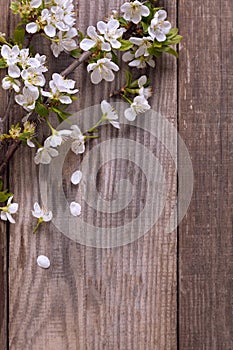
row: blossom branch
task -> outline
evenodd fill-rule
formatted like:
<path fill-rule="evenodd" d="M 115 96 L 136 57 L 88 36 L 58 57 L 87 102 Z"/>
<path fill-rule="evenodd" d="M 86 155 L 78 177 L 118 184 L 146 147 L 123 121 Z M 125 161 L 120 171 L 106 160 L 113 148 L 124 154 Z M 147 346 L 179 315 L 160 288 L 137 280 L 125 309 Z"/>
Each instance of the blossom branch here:
<path fill-rule="evenodd" d="M 66 69 L 61 72 L 61 75 L 64 77 L 68 76 L 70 74 L 80 65 L 84 62 L 91 56 L 91 52 L 87 51 L 88 52 L 84 52 L 80 57 L 80 58 L 71 63 Z"/>

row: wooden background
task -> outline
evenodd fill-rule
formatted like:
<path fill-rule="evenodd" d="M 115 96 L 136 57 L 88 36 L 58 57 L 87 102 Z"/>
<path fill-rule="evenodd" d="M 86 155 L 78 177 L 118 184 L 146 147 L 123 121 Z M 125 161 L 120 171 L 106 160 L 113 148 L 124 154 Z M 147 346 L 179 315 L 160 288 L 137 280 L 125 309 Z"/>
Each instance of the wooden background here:
<path fill-rule="evenodd" d="M 30 150 L 21 148 L 9 167 L 7 174 L 10 188 L 21 205 L 17 225 L 8 227 L 1 224 L 0 245 L 0 349 L 23 350 L 116 350 L 233 350 L 233 241 L 232 236 L 233 210 L 233 125 L 232 121 L 233 99 L 233 8 L 230 0 L 208 0 L 184 1 L 165 0 L 158 3 L 167 9 L 172 23 L 177 23 L 184 38 L 179 48 L 179 61 L 165 55 L 157 61 L 156 70 L 149 73 L 154 87 L 152 107 L 167 117 L 178 129 L 188 148 L 193 164 L 195 180 L 193 197 L 187 214 L 177 230 L 170 234 L 164 232 L 164 223 L 171 207 L 167 203 L 165 216 L 153 230 L 135 242 L 126 246 L 112 249 L 98 249 L 82 246 L 69 240 L 51 225 L 45 226 L 36 236 L 32 236 L 32 219 L 30 213 L 32 205 L 39 195 L 36 167 Z M 110 90 L 120 86 L 123 77 L 119 76 L 112 85 L 102 83 L 100 88 L 95 89 L 90 83 L 85 67 L 80 67 L 73 76 L 82 92 L 74 108 L 84 108 L 108 97 Z M 79 0 L 78 11 L 78 24 L 82 31 L 104 17 L 114 8 L 118 9 L 123 0 L 108 1 L 104 0 L 89 1 Z M 161 152 L 158 156 L 166 172 L 172 201 L 176 193 L 175 170 L 165 152 Z M 15 26 L 15 20 L 9 10 L 9 0 L 0 2 L 1 15 L 0 30 L 9 34 Z M 41 253 L 50 256 L 52 267 L 47 271 L 37 268 L 36 257 Z M 69 64 L 65 55 L 58 63 L 53 62 L 53 71 L 61 71 Z M 123 164 L 108 164 L 109 182 L 115 171 L 123 171 Z M 157 145 L 147 134 L 143 142 L 151 149 Z M 6 104 L 6 93 L 1 91 L 1 111 Z M 13 109 L 9 123 L 15 121 L 17 110 Z M 103 138 L 112 130 L 106 127 L 101 133 Z M 141 134 L 128 130 L 136 140 Z M 48 54 L 48 49 L 44 46 L 43 51 Z"/>

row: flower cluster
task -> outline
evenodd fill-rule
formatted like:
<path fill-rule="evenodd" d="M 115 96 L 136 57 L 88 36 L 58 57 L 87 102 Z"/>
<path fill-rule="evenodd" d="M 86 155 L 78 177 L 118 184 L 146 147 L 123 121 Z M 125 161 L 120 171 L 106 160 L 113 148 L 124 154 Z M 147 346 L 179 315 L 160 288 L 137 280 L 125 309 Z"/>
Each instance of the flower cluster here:
<path fill-rule="evenodd" d="M 38 32 L 42 32 L 52 41 L 51 48 L 55 57 L 58 57 L 63 50 L 69 52 L 74 50 L 78 47 L 74 38 L 77 37 L 77 29 L 73 26 L 75 25 L 74 6 L 72 0 L 53 0 L 48 2 L 40 0 L 33 0 L 31 1 L 27 0 L 26 4 L 18 3 L 20 4 L 14 3 L 13 8 L 15 13 L 19 13 L 24 19 L 26 23 L 26 31 L 31 34 L 34 34 Z"/>
<path fill-rule="evenodd" d="M 86 140 L 98 137 L 98 126 L 107 122 L 117 129 L 121 128 L 117 113 L 110 103 L 105 100 L 101 102 L 101 115 L 99 121 L 88 130 L 80 130 L 79 125 L 72 125 L 66 129 L 56 130 L 50 117 L 52 112 L 56 114 L 59 122 L 63 121 L 70 115 L 67 111 L 67 107 L 75 100 L 75 94 L 79 91 L 75 87 L 75 81 L 64 76 L 69 74 L 82 62 L 86 59 L 87 63 L 87 70 L 90 74 L 91 82 L 96 85 L 103 81 L 112 82 L 121 65 L 120 58 L 130 66 L 142 69 L 148 67 L 155 68 L 155 59 L 164 52 L 178 56 L 173 46 L 179 43 L 182 38 L 167 19 L 167 12 L 161 8 L 156 8 L 151 0 L 143 2 L 136 0 L 125 2 L 120 9 L 120 13 L 114 10 L 106 20 L 97 22 L 96 26 L 88 26 L 86 37 L 75 28 L 75 17 L 73 0 L 14 0 L 11 4 L 12 11 L 21 17 L 21 21 L 16 27 L 13 37 L 7 40 L 5 34 L 0 32 L 0 68 L 7 69 L 7 74 L 2 80 L 2 88 L 12 92 L 11 98 L 28 113 L 22 119 L 15 122 L 6 134 L 6 125 L 0 135 L 0 145 L 18 146 L 23 143 L 35 149 L 34 164 L 50 164 L 53 158 L 59 156 L 59 147 L 65 142 L 69 142 L 72 150 L 77 156 L 84 153 Z M 129 105 L 124 112 L 125 118 L 130 121 L 147 112 L 151 107 L 148 101 L 152 94 L 152 90 L 147 76 L 143 75 L 135 79 L 131 73 L 126 70 L 126 80 L 125 85 L 112 93 L 110 97 L 117 96 L 122 97 Z M 31 40 L 35 34 L 41 35 L 50 41 L 50 46 L 54 56 L 58 57 L 63 51 L 69 54 L 74 58 L 79 58 L 82 52 L 86 52 L 79 61 L 71 65 L 60 74 L 53 73 L 50 81 L 46 82 L 45 74 L 48 70 L 46 56 L 38 53 L 34 54 Z M 13 216 L 18 210 L 18 203 L 12 203 L 13 194 L 3 189 L 3 182 L 0 177 L 0 203 L 5 203 L 0 208 L 0 219 L 15 223 Z M 36 202 L 32 211 L 32 216 L 36 218 L 37 222 L 34 232 L 36 232 L 41 223 L 51 221 L 53 217 L 52 211 L 42 207 Z M 46 123 L 46 127 L 50 130 L 49 136 L 41 141 L 38 135 L 37 129 L 41 123 Z M 69 207 L 71 215 L 76 217 L 81 215 L 81 205 L 73 200 Z M 71 182 L 74 186 L 79 184 L 83 176 L 81 170 L 76 170 L 71 176 Z M 49 267 L 50 263 L 42 256 L 38 264 L 43 267 Z M 8 119 L 10 104 L 6 114 L 0 121 Z M 80 40 L 79 46 L 76 40 L 79 34 Z M 124 52 L 121 57 L 119 51 Z"/>
<path fill-rule="evenodd" d="M 3 89 L 12 89 L 16 92 L 15 101 L 27 111 L 32 112 L 36 107 L 36 103 L 41 97 L 41 95 L 47 97 L 55 102 L 68 105 L 72 103 L 72 98 L 69 96 L 78 92 L 78 90 L 74 89 L 75 81 L 68 79 L 64 79 L 60 74 L 56 73 L 53 74 L 52 79 L 49 83 L 50 88 L 50 92 L 43 91 L 43 88 L 46 83 L 44 73 L 48 70 L 46 66 L 46 56 L 37 53 L 34 58 L 30 56 L 29 49 L 22 49 L 20 50 L 18 45 L 13 46 L 12 49 L 9 45 L 4 44 L 1 49 L 1 54 L 5 64 L 8 69 L 8 75 L 2 79 L 2 85 Z"/>

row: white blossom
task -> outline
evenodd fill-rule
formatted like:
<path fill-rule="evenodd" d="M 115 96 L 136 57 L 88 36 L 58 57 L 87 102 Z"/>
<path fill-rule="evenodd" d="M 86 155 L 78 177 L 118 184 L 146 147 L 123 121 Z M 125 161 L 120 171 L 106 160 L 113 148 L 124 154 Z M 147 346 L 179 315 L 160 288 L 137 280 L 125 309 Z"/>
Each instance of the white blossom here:
<path fill-rule="evenodd" d="M 8 68 L 8 75 L 13 78 L 17 78 L 20 77 L 20 69 L 17 65 L 17 64 L 19 61 L 19 55 L 20 51 L 18 45 L 16 45 L 11 48 L 7 45 L 4 44 L 1 49 L 1 54 L 2 56 L 6 61 Z"/>
<path fill-rule="evenodd" d="M 149 16 L 150 12 L 148 7 L 144 5 L 140 2 L 136 0 L 136 1 L 124 3 L 121 7 L 121 11 L 124 13 L 123 18 L 128 21 L 132 21 L 133 23 L 138 24 L 141 20 L 143 15 L 143 17 L 145 17 Z"/>
<path fill-rule="evenodd" d="M 77 47 L 76 41 L 73 38 L 77 36 L 77 32 L 76 28 L 72 28 L 65 32 L 59 31 L 55 39 L 56 39 L 51 45 L 51 49 L 53 53 L 54 56 L 57 57 L 59 56 L 61 52 L 65 51 L 69 52 L 76 49 Z"/>
<path fill-rule="evenodd" d="M 68 104 L 72 103 L 72 101 L 71 97 L 66 95 L 67 94 L 74 94 L 78 92 L 79 91 L 78 89 L 74 89 L 75 83 L 75 81 L 70 79 L 66 79 L 59 74 L 55 72 L 52 76 L 52 80 L 49 83 L 50 88 L 51 90 L 50 92 L 42 91 L 42 95 L 50 98 L 51 99 L 58 100 L 62 103 L 64 104 Z"/>
<path fill-rule="evenodd" d="M 166 34 L 168 34 L 171 29 L 171 24 L 170 22 L 165 20 L 167 17 L 167 12 L 164 10 L 160 10 L 155 13 L 155 14 L 148 29 L 148 32 L 152 38 L 158 40 L 156 41 L 162 42 L 166 40 Z"/>
<path fill-rule="evenodd" d="M 74 140 L 71 145 L 71 150 L 76 154 L 80 154 L 84 152 L 85 150 L 85 138 L 81 131 L 77 125 L 73 125 L 71 126 L 72 132 L 70 136 L 73 140 Z"/>
<path fill-rule="evenodd" d="M 87 29 L 87 34 L 89 38 L 84 38 L 80 43 L 80 47 L 83 51 L 87 51 L 94 47 L 98 47 L 103 51 L 110 51 L 111 49 L 111 47 L 109 43 L 105 42 L 103 37 L 97 34 L 96 29 L 94 26 L 89 26 Z"/>
<path fill-rule="evenodd" d="M 102 80 L 103 79 L 109 82 L 113 81 L 114 79 L 114 75 L 113 71 L 118 71 L 119 67 L 108 58 L 102 58 L 97 61 L 97 63 L 91 63 L 87 66 L 87 70 L 88 72 L 92 71 L 91 76 L 91 80 L 93 84 L 97 84 L 101 82 Z"/>
<path fill-rule="evenodd" d="M 154 40 L 150 37 L 146 37 L 140 38 L 136 37 L 132 37 L 128 40 L 133 44 L 138 46 L 138 48 L 135 52 L 135 58 L 137 58 L 141 56 L 149 56 L 148 50 L 152 45 L 151 41 L 153 41 Z"/>
<path fill-rule="evenodd" d="M 116 111 L 107 101 L 103 100 L 101 103 L 101 108 L 103 115 L 114 127 L 119 129 L 120 127 L 119 122 L 115 120 L 119 119 L 118 118 L 118 115 Z"/>
<path fill-rule="evenodd" d="M 109 42 L 114 49 L 119 49 L 121 46 L 121 44 L 117 39 L 121 38 L 123 34 L 126 30 L 125 28 L 121 28 L 119 29 L 120 24 L 118 20 L 111 18 L 107 23 L 100 21 L 97 23 L 97 27 L 99 31 L 102 35 L 104 35 L 105 40 Z"/>
<path fill-rule="evenodd" d="M 135 55 L 130 51 L 128 51 L 123 54 L 122 58 L 124 62 L 128 62 L 128 65 L 132 67 L 137 67 L 135 68 L 141 69 L 146 68 L 146 66 L 147 64 L 153 68 L 155 67 L 155 62 L 152 55 L 146 56 L 141 56 L 135 59 Z M 131 61 L 130 63 L 129 61 Z"/>
<path fill-rule="evenodd" d="M 131 121 L 135 120 L 136 116 L 140 114 L 144 113 L 151 108 L 148 102 L 144 96 L 140 95 L 134 98 L 133 102 L 130 106 L 130 107 L 125 110 L 124 114 L 127 120 Z"/>
<path fill-rule="evenodd" d="M 7 77 L 3 78 L 2 83 L 2 87 L 4 90 L 13 89 L 17 94 L 20 90 L 20 85 L 21 85 L 19 80 L 11 78 L 10 76 L 5 76 Z"/>
<path fill-rule="evenodd" d="M 32 215 L 36 218 L 41 220 L 42 221 L 47 222 L 51 221 L 53 216 L 52 212 L 42 207 L 42 209 L 40 206 L 37 201 L 36 203 L 35 201 L 34 206 L 34 210 L 32 210 Z"/>
<path fill-rule="evenodd" d="M 138 80 L 138 85 L 140 90 L 139 91 L 139 95 L 141 95 L 145 97 L 147 99 L 152 96 L 152 91 L 151 87 L 144 88 L 146 87 L 143 86 L 147 83 L 147 79 L 146 75 L 142 75 Z"/>
<path fill-rule="evenodd" d="M 74 172 L 71 177 L 71 183 L 75 185 L 79 184 L 82 178 L 82 172 L 79 170 L 78 170 Z"/>
<path fill-rule="evenodd" d="M 50 146 L 50 142 L 51 141 L 47 140 L 44 142 L 44 146 L 39 148 L 34 158 L 35 163 L 38 164 L 48 164 L 51 162 L 52 158 L 58 156 L 58 151 Z"/>
<path fill-rule="evenodd" d="M 18 208 L 18 203 L 12 203 L 13 196 L 12 196 L 8 199 L 7 204 L 5 207 L 2 207 L 0 208 L 1 212 L 0 216 L 2 220 L 7 221 L 7 220 L 11 223 L 15 223 L 15 221 L 13 217 L 12 218 L 12 214 L 15 214 L 17 212 Z"/>
<path fill-rule="evenodd" d="M 34 110 L 36 101 L 39 97 L 39 93 L 38 88 L 31 85 L 29 86 L 25 86 L 23 89 L 23 94 L 19 94 L 15 96 L 15 101 L 20 105 L 26 110 L 30 112 L 30 111 Z"/>
<path fill-rule="evenodd" d="M 71 134 L 71 130 L 60 130 L 58 131 L 54 129 L 52 131 L 52 135 L 47 138 L 46 140 L 48 140 L 51 147 L 56 147 L 61 145 L 62 143 L 63 142 L 67 140 Z"/>
<path fill-rule="evenodd" d="M 74 201 L 70 203 L 70 211 L 73 216 L 80 216 L 81 212 L 81 205 L 78 203 Z"/>
<path fill-rule="evenodd" d="M 44 86 L 46 81 L 44 76 L 40 72 L 38 69 L 34 68 L 29 68 L 27 69 L 26 69 L 21 72 L 21 76 L 23 79 L 26 86 L 31 85 L 39 86 L 42 87 Z"/>

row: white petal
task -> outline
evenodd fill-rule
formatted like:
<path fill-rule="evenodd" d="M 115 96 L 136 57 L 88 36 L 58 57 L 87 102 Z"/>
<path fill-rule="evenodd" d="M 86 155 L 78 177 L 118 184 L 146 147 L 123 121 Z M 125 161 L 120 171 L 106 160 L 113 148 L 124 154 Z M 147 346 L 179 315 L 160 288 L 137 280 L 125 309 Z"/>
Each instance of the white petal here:
<path fill-rule="evenodd" d="M 71 104 L 72 103 L 72 99 L 68 96 L 61 96 L 59 99 L 60 102 L 64 104 Z"/>
<path fill-rule="evenodd" d="M 44 213 L 43 216 L 43 220 L 44 222 L 48 222 L 52 220 L 53 215 L 51 211 Z"/>
<path fill-rule="evenodd" d="M 111 121 L 109 122 L 113 125 L 112 126 L 118 129 L 120 129 L 120 123 L 116 121 Z"/>
<path fill-rule="evenodd" d="M 9 46 L 4 44 L 2 47 L 1 52 L 2 57 L 6 59 L 8 58 L 11 52 L 11 50 Z"/>
<path fill-rule="evenodd" d="M 166 36 L 162 31 L 156 30 L 155 35 L 155 39 L 156 37 L 157 41 L 162 42 L 166 40 Z"/>
<path fill-rule="evenodd" d="M 11 214 L 15 214 L 17 212 L 18 208 L 18 203 L 13 203 L 12 205 L 11 203 L 8 209 L 9 213 Z"/>
<path fill-rule="evenodd" d="M 87 29 L 87 35 L 92 39 L 97 39 L 97 35 L 96 28 L 93 26 L 89 26 Z"/>
<path fill-rule="evenodd" d="M 111 111 L 112 111 L 112 106 L 105 100 L 104 99 L 101 103 L 101 109 L 103 114 L 107 113 L 106 114 Z"/>
<path fill-rule="evenodd" d="M 131 108 L 127 108 L 124 113 L 125 116 L 127 120 L 131 121 L 135 120 L 136 116 L 136 115 L 135 111 Z"/>
<path fill-rule="evenodd" d="M 143 5 L 141 7 L 141 14 L 144 18 L 145 17 L 149 16 L 150 12 L 149 8 L 147 6 Z"/>
<path fill-rule="evenodd" d="M 27 144 L 30 148 L 34 148 L 35 146 L 35 144 L 29 139 L 27 139 Z"/>
<path fill-rule="evenodd" d="M 162 21 L 166 19 L 167 17 L 167 12 L 164 10 L 159 10 L 157 13 L 159 21 Z"/>
<path fill-rule="evenodd" d="M 107 28 L 107 24 L 102 21 L 98 21 L 100 22 L 97 22 L 97 27 L 98 31 L 102 34 L 105 34 L 105 32 Z"/>
<path fill-rule="evenodd" d="M 42 2 L 42 0 L 31 0 L 30 6 L 33 8 L 37 8 L 41 6 Z"/>
<path fill-rule="evenodd" d="M 32 22 L 30 24 L 29 22 L 26 26 L 26 30 L 28 33 L 32 33 L 33 34 L 37 32 L 39 28 L 38 27 L 36 23 Z"/>
<path fill-rule="evenodd" d="M 82 178 L 82 172 L 78 170 L 74 172 L 71 177 L 71 183 L 75 185 L 79 184 Z"/>
<path fill-rule="evenodd" d="M 56 28 L 52 25 L 48 25 L 44 27 L 44 31 L 46 35 L 50 37 L 54 37 L 56 34 Z"/>
<path fill-rule="evenodd" d="M 108 81 L 109 82 L 113 81 L 115 77 L 112 71 L 111 70 L 107 70 L 109 71 L 104 72 L 104 77 L 103 75 L 104 80 Z"/>
<path fill-rule="evenodd" d="M 97 69 L 95 69 L 91 74 L 91 80 L 93 84 L 97 84 L 101 82 L 102 78 L 102 77 Z"/>
<path fill-rule="evenodd" d="M 76 154 L 82 154 L 85 150 L 85 146 L 83 142 L 82 144 L 79 140 L 75 140 L 77 141 L 72 142 L 71 146 L 71 150 Z"/>
<path fill-rule="evenodd" d="M 11 65 L 10 67 L 9 65 L 8 71 L 8 75 L 13 78 L 17 78 L 20 77 L 21 72 L 19 67 L 15 65 Z"/>
<path fill-rule="evenodd" d="M 10 213 L 9 215 L 8 211 L 6 214 L 7 218 L 11 224 L 12 223 L 15 224 L 15 221 L 11 215 Z"/>
<path fill-rule="evenodd" d="M 80 48 L 84 51 L 88 51 L 96 45 L 96 42 L 90 39 L 84 38 L 86 39 L 83 39 L 80 43 Z"/>
<path fill-rule="evenodd" d="M 147 79 L 146 75 L 141 76 L 138 80 L 138 86 L 141 87 L 145 85 L 147 81 Z"/>
<path fill-rule="evenodd" d="M 5 221 L 7 221 L 7 217 L 6 213 L 2 211 L 1 214 L 1 219 Z"/>
<path fill-rule="evenodd" d="M 38 256 L 37 261 L 38 266 L 44 269 L 48 269 L 50 266 L 50 260 L 48 259 L 49 258 L 43 255 L 39 255 L 41 256 Z"/>
<path fill-rule="evenodd" d="M 79 203 L 75 202 L 71 202 L 70 207 L 70 211 L 73 216 L 79 216 L 81 213 L 81 207 Z"/>

